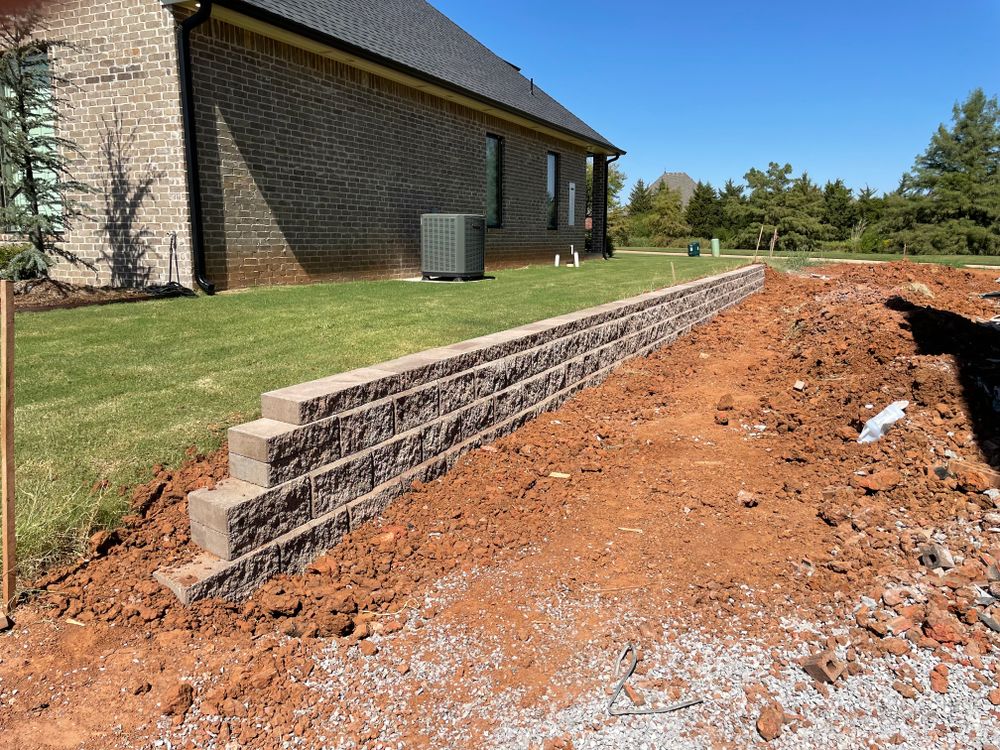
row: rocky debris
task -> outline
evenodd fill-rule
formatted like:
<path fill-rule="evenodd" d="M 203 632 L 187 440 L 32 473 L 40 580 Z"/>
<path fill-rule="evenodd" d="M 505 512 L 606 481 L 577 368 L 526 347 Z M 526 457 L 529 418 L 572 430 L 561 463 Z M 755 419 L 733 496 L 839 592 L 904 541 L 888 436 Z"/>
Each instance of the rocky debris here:
<path fill-rule="evenodd" d="M 759 503 L 758 497 L 753 493 L 742 489 L 737 492 L 737 500 L 743 507 L 750 508 L 758 507 Z"/>
<path fill-rule="evenodd" d="M 117 530 L 101 530 L 92 535 L 89 540 L 89 555 L 92 557 L 98 557 L 106 554 L 111 549 L 121 541 L 120 535 Z"/>
<path fill-rule="evenodd" d="M 976 299 L 977 278 L 970 273 L 905 265 L 844 270 L 824 284 L 772 276 L 767 290 L 728 314 L 749 334 L 735 338 L 728 317 L 627 368 L 506 438 L 464 457 L 444 479 L 417 485 L 388 509 L 383 525 L 367 524 L 297 576 L 280 576 L 242 604 L 207 602 L 181 609 L 149 576 L 155 568 L 193 556 L 187 535 L 186 492 L 225 476 L 225 453 L 191 457 L 181 468 L 156 467 L 153 480 L 131 492 L 133 512 L 106 553 L 42 578 L 37 602 L 47 620 L 74 619 L 65 637 L 127 638 L 157 688 L 198 674 L 197 706 L 170 741 L 176 746 L 282 747 L 297 737 L 308 743 L 324 732 L 331 744 L 373 744 L 381 726 L 363 716 L 368 695 L 352 691 L 366 675 L 388 689 L 371 698 L 374 712 L 384 714 L 400 682 L 419 684 L 427 697 L 435 690 L 423 660 L 401 647 L 443 622 L 472 637 L 502 615 L 514 624 L 497 628 L 502 658 L 538 649 L 574 649 L 579 636 L 558 631 L 556 610 L 537 613 L 538 626 L 525 625 L 523 603 L 505 589 L 452 608 L 429 600 L 445 580 L 470 581 L 530 556 L 535 582 L 569 600 L 597 595 L 627 605 L 629 612 L 679 606 L 706 629 L 706 655 L 734 629 L 742 640 L 771 644 L 775 674 L 796 664 L 800 654 L 831 650 L 845 659 L 835 684 L 801 677 L 802 691 L 824 708 L 807 717 L 787 716 L 784 732 L 840 721 L 853 746 L 867 743 L 852 727 L 848 696 L 862 695 L 873 680 L 895 701 L 934 702 L 947 681 L 947 701 L 971 694 L 986 711 L 995 689 L 998 608 L 1000 517 L 981 473 L 952 462 L 1000 467 L 1000 424 L 981 392 L 999 387 L 996 344 L 973 321 L 993 317 L 997 304 Z M 490 674 L 502 687 L 523 686 L 525 710 L 538 710 L 559 660 L 550 651 Z M 334 726 L 317 711 L 313 658 L 321 651 L 344 674 L 353 718 Z M 857 432 L 879 406 L 895 399 L 912 400 L 906 418 L 878 443 L 858 445 Z M 937 310 L 910 309 L 902 289 L 916 277 L 933 289 Z M 818 624 L 836 637 L 805 631 L 774 641 L 774 628 L 786 615 Z M 921 549 L 933 543 L 949 549 L 956 567 L 928 569 L 917 562 Z M 742 745 L 754 741 L 756 709 L 779 696 L 761 696 L 740 716 Z M 766 501 L 763 511 L 731 512 L 744 482 Z M 455 673 L 454 688 L 480 694 L 481 663 Z M 28 666 L 18 686 L 34 706 L 44 667 Z M 741 409 L 716 402 L 715 382 L 737 390 Z M 948 745 L 910 726 L 905 733 L 914 747 Z M 33 720 L 23 706 L 5 707 L 4 719 L 23 728 Z M 436 718 L 429 699 L 400 725 Z M 902 667 L 940 662 L 950 670 L 910 672 Z M 686 695 L 685 685 L 656 684 L 675 700 Z M 761 617 L 743 617 L 754 596 L 763 599 Z M 365 659 L 355 646 L 378 642 L 379 656 Z M 801 393 L 789 388 L 789 372 L 811 385 Z M 621 545 L 619 527 L 645 529 Z M 692 722 L 692 737 L 708 737 L 712 728 Z M 713 429 L 714 415 L 725 415 L 732 429 Z M 572 482 L 549 479 L 553 471 L 572 471 Z M 480 727 L 507 717 L 485 711 Z M 148 696 L 129 696 L 140 716 Z M 403 680 L 396 671 L 402 660 L 413 666 Z M 596 625 L 585 617 L 577 625 L 588 634 Z M 30 636 L 38 650 L 51 646 L 39 636 Z M 92 687 L 70 699 L 79 707 Z M 654 581 L 638 598 L 627 592 Z M 431 746 L 456 746 L 433 736 Z"/>
<path fill-rule="evenodd" d="M 869 475 L 859 476 L 854 477 L 852 482 L 855 486 L 863 489 L 869 493 L 875 493 L 888 491 L 896 487 L 903 481 L 900 472 L 894 469 L 885 469 Z"/>
<path fill-rule="evenodd" d="M 949 472 L 954 478 L 958 488 L 968 493 L 982 493 L 992 489 L 1000 489 L 1000 472 L 983 463 L 953 460 L 948 463 Z"/>
<path fill-rule="evenodd" d="M 759 734 L 765 741 L 769 742 L 780 736 L 785 719 L 784 712 L 780 704 L 776 702 L 770 704 L 762 710 L 756 722 L 756 727 Z"/>
<path fill-rule="evenodd" d="M 734 399 L 731 393 L 727 393 L 720 397 L 716 407 L 719 412 L 725 412 L 733 410 L 735 405 Z"/>
<path fill-rule="evenodd" d="M 193 704 L 194 698 L 194 691 L 192 685 L 186 682 L 180 682 L 171 690 L 165 696 L 161 703 L 162 707 L 162 713 L 168 716 L 183 717 Z"/>
<path fill-rule="evenodd" d="M 946 694 L 948 690 L 948 680 L 949 670 L 946 664 L 938 663 L 932 670 L 930 674 L 930 688 L 935 692 L 941 694 Z"/>
<path fill-rule="evenodd" d="M 639 707 L 645 706 L 646 702 L 645 698 L 642 693 L 629 683 L 625 683 L 623 690 L 628 698 L 634 706 Z"/>
<path fill-rule="evenodd" d="M 807 674 L 818 682 L 831 684 L 835 682 L 843 675 L 847 668 L 846 664 L 838 658 L 832 649 L 810 655 L 802 661 L 802 667 Z"/>
<path fill-rule="evenodd" d="M 932 570 L 937 569 L 950 569 L 955 567 L 954 559 L 950 551 L 946 548 L 940 545 L 927 545 L 921 549 L 918 557 L 920 564 Z"/>

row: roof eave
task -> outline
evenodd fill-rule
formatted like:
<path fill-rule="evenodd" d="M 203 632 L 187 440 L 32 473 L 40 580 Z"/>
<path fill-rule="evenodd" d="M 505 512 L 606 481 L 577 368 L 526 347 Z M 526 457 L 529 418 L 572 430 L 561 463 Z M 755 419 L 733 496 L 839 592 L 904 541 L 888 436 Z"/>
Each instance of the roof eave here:
<path fill-rule="evenodd" d="M 213 7 L 219 7 L 316 43 L 341 50 L 351 56 L 369 61 L 380 67 L 397 72 L 407 77 L 425 81 L 435 87 L 478 102 L 498 111 L 521 119 L 530 121 L 568 137 L 584 146 L 590 154 L 625 155 L 625 151 L 606 141 L 599 141 L 586 134 L 580 133 L 543 119 L 437 77 L 415 68 L 377 54 L 346 41 L 240 0 L 212 0 Z M 163 6 L 195 7 L 195 0 L 160 0 Z"/>

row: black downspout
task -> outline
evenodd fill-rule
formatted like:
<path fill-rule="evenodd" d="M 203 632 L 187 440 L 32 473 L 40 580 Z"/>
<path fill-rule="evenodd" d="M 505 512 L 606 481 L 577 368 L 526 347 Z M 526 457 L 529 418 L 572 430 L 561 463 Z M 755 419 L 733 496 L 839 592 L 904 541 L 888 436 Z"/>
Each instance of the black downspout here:
<path fill-rule="evenodd" d="M 607 250 L 607 242 L 608 216 L 607 207 L 605 204 L 604 213 L 603 232 L 602 245 L 602 257 L 606 260 L 608 259 Z M 609 170 L 608 166 L 621 158 L 622 154 L 617 152 L 611 159 L 606 159 L 605 174 L 605 203 L 607 203 L 607 199 L 609 179 L 608 180 Z"/>
<path fill-rule="evenodd" d="M 215 284 L 207 279 L 205 256 L 200 178 L 194 116 L 193 78 L 190 45 L 190 33 L 212 15 L 212 0 L 201 0 L 196 12 L 181 22 L 178 41 L 183 133 L 191 225 L 190 229 L 195 281 L 206 294 L 211 295 L 215 293 Z"/>

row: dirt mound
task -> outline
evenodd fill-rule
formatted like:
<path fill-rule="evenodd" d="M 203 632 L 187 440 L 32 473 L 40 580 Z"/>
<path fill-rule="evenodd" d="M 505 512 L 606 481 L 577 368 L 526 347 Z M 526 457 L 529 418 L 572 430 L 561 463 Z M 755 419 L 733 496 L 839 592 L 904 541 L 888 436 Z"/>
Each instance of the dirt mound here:
<path fill-rule="evenodd" d="M 43 592 L 39 603 L 50 609 L 49 615 L 70 617 L 82 622 L 97 620 L 120 625 L 139 625 L 159 620 L 167 611 L 176 607 L 176 599 L 152 579 L 153 572 L 162 565 L 187 560 L 194 554 L 187 513 L 187 494 L 195 489 L 212 486 L 227 474 L 227 452 L 226 447 L 208 457 L 189 452 L 186 462 L 175 470 L 156 465 L 153 480 L 132 489 L 132 511 L 115 531 L 98 531 L 90 540 L 88 557 L 73 564 L 50 572 L 33 583 L 32 588 Z"/>
<path fill-rule="evenodd" d="M 555 675 L 570 668 L 584 643 L 616 651 L 623 638 L 658 639 L 661 635 L 638 624 L 681 611 L 711 637 L 749 639 L 775 651 L 787 643 L 788 618 L 838 623 L 838 634 L 801 630 L 795 642 L 814 650 L 847 649 L 843 683 L 873 669 L 864 658 L 902 659 L 911 652 L 932 653 L 941 665 L 927 681 L 895 661 L 892 683 L 901 697 L 949 691 L 947 663 L 969 670 L 984 688 L 996 688 L 996 676 L 980 660 L 998 647 L 1000 576 L 991 528 L 1000 527 L 1000 417 L 998 303 L 979 296 L 996 288 L 990 274 L 902 263 L 882 266 L 833 266 L 795 277 L 768 273 L 766 292 L 647 359 L 630 362 L 606 382 L 499 442 L 468 455 L 447 477 L 415 488 L 390 508 L 383 522 L 360 529 L 298 576 L 280 576 L 240 606 L 210 601 L 182 609 L 150 579 L 152 570 L 194 555 L 187 534 L 185 492 L 223 477 L 224 454 L 198 458 L 135 492 L 135 515 L 119 531 L 94 538 L 92 558 L 37 583 L 44 590 L 27 616 L 39 623 L 56 614 L 89 624 L 111 643 L 101 653 L 128 653 L 143 664 L 143 676 L 120 664 L 113 679 L 77 682 L 76 717 L 109 700 L 132 740 L 156 734 L 143 719 L 170 705 L 178 738 L 200 747 L 231 740 L 266 748 L 298 736 L 332 745 L 346 736 L 359 744 L 393 731 L 414 746 L 446 746 L 444 723 L 429 731 L 421 720 L 458 695 L 476 693 L 478 663 L 438 684 L 425 681 L 389 730 L 374 717 L 393 700 L 390 690 L 374 698 L 360 686 L 366 663 L 379 664 L 384 635 L 404 646 L 441 617 L 452 626 L 498 639 L 502 655 L 492 679 L 490 690 L 518 687 L 524 706 L 571 700 L 572 693 L 549 695 Z M 559 606 L 529 616 L 525 596 L 538 591 L 569 601 L 627 601 L 628 618 L 588 617 L 574 624 L 573 638 L 544 639 L 537 623 L 558 620 Z M 51 701 L 37 680 L 54 669 L 47 662 L 18 678 L 22 709 L 0 708 L 0 716 L 26 733 L 52 709 L 28 710 L 27 704 Z M 908 399 L 907 416 L 875 444 L 856 443 L 862 424 L 887 404 Z M 425 602 L 457 580 L 470 586 L 442 612 Z M 24 638 L 48 639 L 66 652 L 72 633 L 38 627 Z M 332 719 L 321 686 L 347 678 Z M 496 591 L 484 577 L 489 570 L 517 572 Z M 503 716 L 477 718 L 472 736 L 482 738 Z M 808 724 L 807 717 L 789 717 L 782 736 Z M 740 616 L 749 601 L 764 610 L 751 621 Z M 384 667 L 401 680 L 409 663 Z M 770 699 L 762 693 L 748 731 Z M 72 650 L 74 667 L 94 661 Z M 336 665 L 316 680 L 319 662 Z M 830 686 L 802 687 L 829 696 Z"/>

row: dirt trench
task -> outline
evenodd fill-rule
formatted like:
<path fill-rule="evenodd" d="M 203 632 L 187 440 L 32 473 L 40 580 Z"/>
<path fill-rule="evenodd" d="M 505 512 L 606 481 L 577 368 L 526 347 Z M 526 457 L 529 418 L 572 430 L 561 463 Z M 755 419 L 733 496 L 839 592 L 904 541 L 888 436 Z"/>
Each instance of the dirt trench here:
<path fill-rule="evenodd" d="M 1000 466 L 1000 328 L 990 322 L 1000 305 L 979 295 L 997 289 L 992 274 L 894 263 L 877 267 L 829 266 L 813 274 L 768 276 L 765 292 L 649 358 L 629 362 L 604 383 L 497 443 L 469 454 L 446 478 L 412 489 L 382 520 L 353 534 L 302 575 L 275 579 L 243 605 L 207 601 L 185 610 L 151 580 L 152 570 L 193 556 L 186 525 L 185 493 L 224 476 L 224 454 L 193 457 L 177 471 L 159 467 L 155 481 L 134 491 L 134 512 L 119 530 L 94 536 L 89 559 L 40 579 L 13 632 L 0 640 L 0 747 L 145 747 L 160 739 L 173 747 L 546 747 L 749 747 L 834 747 L 847 736 L 859 747 L 980 747 L 1000 743 L 994 599 L 996 570 Z M 699 705 L 659 717 L 616 718 L 605 711 L 617 655 L 628 640 L 640 646 L 640 664 L 618 706 L 701 698 Z M 904 420 L 872 446 L 855 442 L 864 420 L 899 398 L 911 401 Z M 842 662 L 844 674 L 831 685 L 811 679 L 799 662 L 827 648 Z M 953 556 L 952 567 L 928 571 L 917 558 L 933 542 Z"/>

